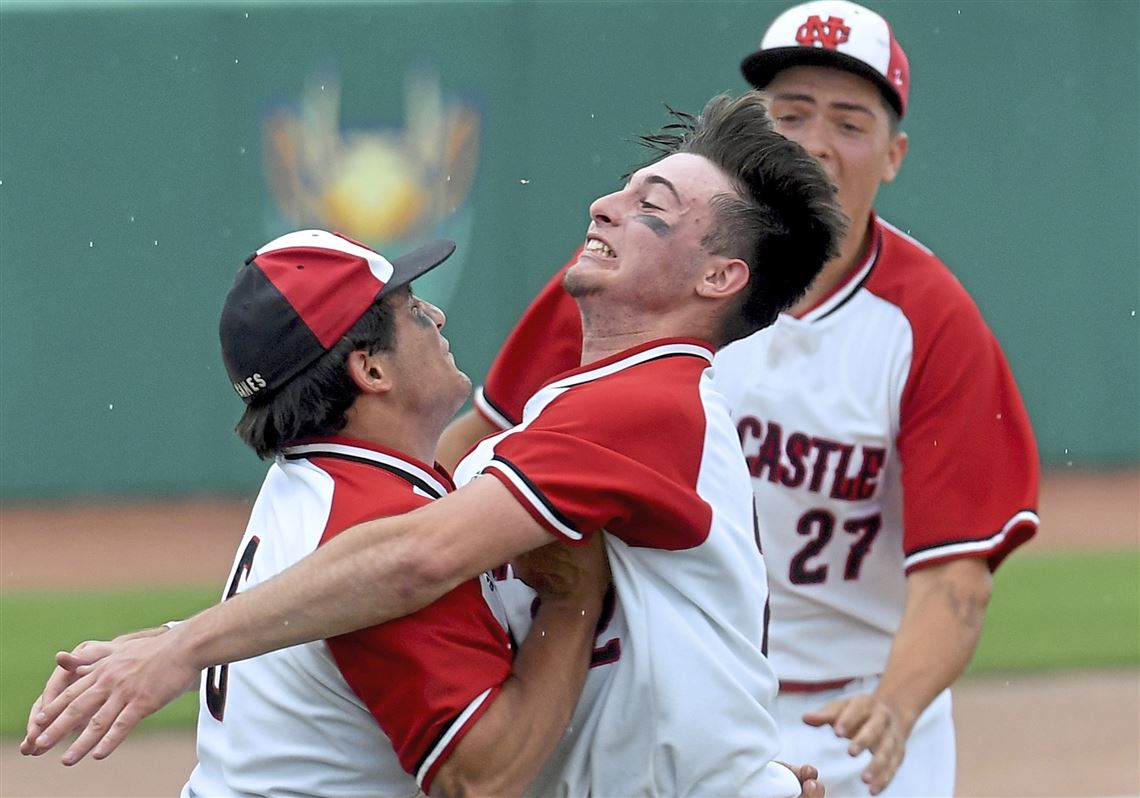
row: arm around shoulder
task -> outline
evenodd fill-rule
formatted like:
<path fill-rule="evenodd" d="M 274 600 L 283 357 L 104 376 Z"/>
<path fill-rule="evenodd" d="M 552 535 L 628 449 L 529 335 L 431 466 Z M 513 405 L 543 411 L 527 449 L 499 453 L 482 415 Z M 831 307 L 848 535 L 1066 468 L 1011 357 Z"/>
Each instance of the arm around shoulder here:
<path fill-rule="evenodd" d="M 534 779 L 567 728 L 584 684 L 609 577 L 601 534 L 596 534 L 588 545 L 572 549 L 560 543 L 550 544 L 515 562 L 515 568 L 538 592 L 542 600 L 530 631 L 517 656 L 512 671 L 489 709 L 471 728 L 438 773 L 432 794 L 506 796 L 519 795 Z"/>

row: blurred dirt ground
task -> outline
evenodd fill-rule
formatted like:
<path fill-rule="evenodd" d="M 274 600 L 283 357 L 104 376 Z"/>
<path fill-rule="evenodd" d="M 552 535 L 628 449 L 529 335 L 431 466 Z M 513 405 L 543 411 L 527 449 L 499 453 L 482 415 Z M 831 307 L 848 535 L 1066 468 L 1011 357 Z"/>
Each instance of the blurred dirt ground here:
<path fill-rule="evenodd" d="M 1065 674 L 966 680 L 955 689 L 955 714 L 959 738 L 958 795 L 966 796 L 1140 796 L 1140 673 L 1127 672 Z M 109 504 L 68 503 L 55 506 L 8 504 L 0 506 L 0 590 L 223 583 L 253 498 Z M 131 738 L 109 760 L 62 768 L 55 753 L 34 760 L 18 755 L 15 740 L 0 740 L 0 797 L 64 796 L 176 796 L 195 760 L 192 732 L 152 732 Z M 1040 505 L 1042 529 L 1030 546 L 1032 550 L 1136 550 L 1140 544 L 1140 472 L 1099 474 L 1064 472 L 1044 476 Z"/>

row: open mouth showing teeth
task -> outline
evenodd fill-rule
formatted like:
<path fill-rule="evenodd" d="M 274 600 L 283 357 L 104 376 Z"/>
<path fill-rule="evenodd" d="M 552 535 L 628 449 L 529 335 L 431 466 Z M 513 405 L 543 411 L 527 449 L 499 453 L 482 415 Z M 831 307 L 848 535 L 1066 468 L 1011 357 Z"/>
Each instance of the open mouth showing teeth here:
<path fill-rule="evenodd" d="M 608 245 L 597 239 L 589 238 L 586 243 L 585 250 L 587 251 L 596 253 L 608 257 L 613 257 L 614 253 Z"/>

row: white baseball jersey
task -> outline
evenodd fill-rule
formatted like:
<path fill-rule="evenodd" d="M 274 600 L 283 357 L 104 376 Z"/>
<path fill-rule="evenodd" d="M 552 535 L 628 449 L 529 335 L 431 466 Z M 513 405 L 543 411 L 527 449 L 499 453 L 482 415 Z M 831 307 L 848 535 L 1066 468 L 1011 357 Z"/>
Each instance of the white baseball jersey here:
<path fill-rule="evenodd" d="M 867 794 L 845 741 L 829 729 L 807 728 L 800 719 L 804 711 L 868 687 L 882 670 L 903 608 L 906 572 L 955 557 L 985 557 L 992 568 L 1035 532 L 1038 467 L 1035 443 L 1020 396 L 999 346 L 967 294 L 941 262 L 923 246 L 873 216 L 871 250 L 852 276 L 816 307 L 799 317 L 781 316 L 776 325 L 718 354 L 713 379 L 728 400 L 748 459 L 771 584 L 770 657 L 782 684 L 775 711 L 788 742 L 780 757 L 819 765 L 825 783 L 845 794 Z M 511 332 L 474 400 L 484 418 L 503 428 L 518 421 L 525 400 L 557 374 L 576 365 L 581 357 L 581 321 L 576 305 L 562 287 L 563 269 L 553 276 Z M 894 795 L 952 794 L 954 766 L 953 725 L 946 692 L 925 711 L 908 741 L 908 755 L 887 793 Z"/>
<path fill-rule="evenodd" d="M 631 349 L 563 375 L 528 401 L 521 425 L 480 443 L 457 468 L 457 480 L 497 478 L 551 534 L 572 544 L 605 530 L 616 597 L 603 616 L 585 688 L 565 737 L 528 793 L 546 796 L 799 795 L 799 783 L 788 769 L 770 763 L 779 746 L 775 723 L 766 708 L 776 691 L 776 679 L 764 657 L 766 574 L 756 540 L 748 471 L 724 401 L 712 388 L 706 372 L 713 355 L 707 344 L 686 340 L 665 340 Z M 502 594 L 516 616 L 527 624 L 534 594 L 516 581 Z"/>
<path fill-rule="evenodd" d="M 461 738 L 491 703 L 511 669 L 511 653 L 502 615 L 492 613 L 493 584 L 486 579 L 469 581 L 417 613 L 382 625 L 208 670 L 203 680 L 197 738 L 199 761 L 182 791 L 182 796 L 410 796 L 430 789 L 433 777 Z M 340 436 L 287 448 L 268 471 L 236 558 L 226 598 L 269 578 L 303 558 L 323 542 L 347 528 L 365 520 L 409 511 L 450 491 L 449 477 L 400 453 Z"/>
<path fill-rule="evenodd" d="M 751 473 L 771 588 L 770 659 L 781 681 L 824 682 L 881 673 L 902 613 L 907 571 L 961 556 L 987 557 L 992 567 L 1035 532 L 1038 471 L 1035 443 L 1023 404 L 1001 350 L 962 286 L 928 249 L 876 218 L 867 259 L 831 295 L 797 318 L 783 313 L 774 325 L 720 351 L 715 361 L 714 382 L 727 398 Z"/>

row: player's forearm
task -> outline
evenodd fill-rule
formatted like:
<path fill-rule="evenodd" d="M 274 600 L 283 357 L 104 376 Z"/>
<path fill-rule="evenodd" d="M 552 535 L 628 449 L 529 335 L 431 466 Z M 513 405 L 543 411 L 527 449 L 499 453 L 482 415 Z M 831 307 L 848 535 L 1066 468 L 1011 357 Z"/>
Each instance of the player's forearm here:
<path fill-rule="evenodd" d="M 991 589 L 991 575 L 986 561 L 972 558 L 952 561 L 914 572 L 908 577 L 904 616 L 895 637 L 884 673 L 876 692 L 877 696 L 894 708 L 908 733 L 921 713 L 939 693 L 954 682 L 968 665 L 978 644 Z"/>
<path fill-rule="evenodd" d="M 513 672 L 487 712 L 467 734 L 447 763 L 440 769 L 432 794 L 516 796 L 535 778 L 567 728 L 583 686 L 595 638 L 595 630 L 602 603 L 595 597 L 576 601 L 543 602 L 514 663 Z"/>
<path fill-rule="evenodd" d="M 202 613 L 176 628 L 184 661 L 203 668 L 244 659 L 284 647 L 343 634 L 407 615 L 429 604 L 465 580 L 552 539 L 497 479 L 480 479 L 465 488 L 406 514 L 365 522 L 343 532 L 282 573 Z"/>
<path fill-rule="evenodd" d="M 285 647 L 339 635 L 409 614 L 439 597 L 461 580 L 424 572 L 424 559 L 412 530 L 413 514 L 366 522 L 342 533 L 301 561 L 272 578 L 194 616 L 172 630 L 188 661 L 201 668 L 242 660 Z"/>

